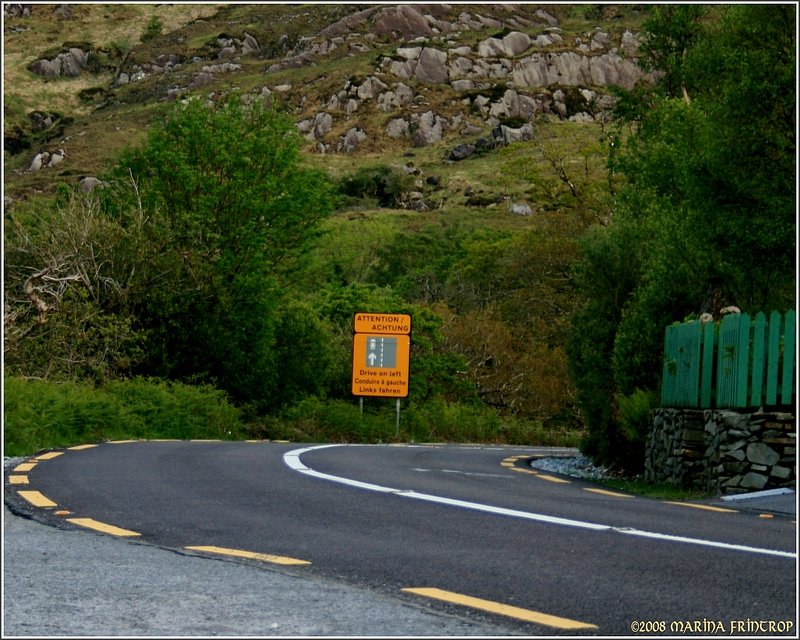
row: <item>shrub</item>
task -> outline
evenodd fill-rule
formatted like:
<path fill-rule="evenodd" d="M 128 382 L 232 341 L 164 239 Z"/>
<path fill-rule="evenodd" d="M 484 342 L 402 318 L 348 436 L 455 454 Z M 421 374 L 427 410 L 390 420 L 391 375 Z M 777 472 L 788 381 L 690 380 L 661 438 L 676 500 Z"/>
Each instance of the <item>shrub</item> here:
<path fill-rule="evenodd" d="M 237 409 L 230 405 L 221 392 L 206 386 L 193 386 L 150 379 L 119 380 L 102 387 L 76 382 L 53 383 L 17 377 L 6 377 L 4 381 L 5 402 L 4 421 L 4 442 L 6 455 L 28 455 L 43 449 L 66 447 L 84 443 L 127 438 L 230 439 L 241 437 L 243 430 Z"/>
<path fill-rule="evenodd" d="M 382 207 L 394 208 L 400 206 L 404 192 L 408 190 L 410 183 L 409 177 L 403 171 L 384 166 L 365 167 L 358 170 L 351 176 L 345 177 L 339 182 L 337 190 L 339 194 L 353 198 L 375 203 Z"/>
<path fill-rule="evenodd" d="M 158 37 L 162 33 L 163 25 L 161 21 L 157 16 L 153 16 L 146 25 L 140 37 L 141 42 L 143 43 Z"/>

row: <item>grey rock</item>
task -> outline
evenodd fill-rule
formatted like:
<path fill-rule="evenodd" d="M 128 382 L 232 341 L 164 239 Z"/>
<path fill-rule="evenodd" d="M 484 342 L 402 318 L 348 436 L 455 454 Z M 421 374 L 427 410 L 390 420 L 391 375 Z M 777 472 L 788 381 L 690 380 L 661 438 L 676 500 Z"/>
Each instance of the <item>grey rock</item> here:
<path fill-rule="evenodd" d="M 509 211 L 513 214 L 527 217 L 532 215 L 533 211 L 530 206 L 524 203 L 511 203 L 509 207 Z"/>
<path fill-rule="evenodd" d="M 412 139 L 414 146 L 420 147 L 429 145 L 437 142 L 442 139 L 443 131 L 443 122 L 441 117 L 435 115 L 431 110 L 420 115 L 416 129 L 412 135 Z"/>
<path fill-rule="evenodd" d="M 459 92 L 464 92 L 473 90 L 475 88 L 475 84 L 472 80 L 468 79 L 462 79 L 451 82 L 451 87 L 454 91 Z"/>
<path fill-rule="evenodd" d="M 397 118 L 390 121 L 386 127 L 386 131 L 388 136 L 395 139 L 409 137 L 410 133 L 410 126 L 408 122 L 401 118 Z"/>
<path fill-rule="evenodd" d="M 536 16 L 546 22 L 552 27 L 558 26 L 559 22 L 556 18 L 546 11 L 542 9 L 538 9 L 536 12 Z"/>
<path fill-rule="evenodd" d="M 316 115 L 309 135 L 311 140 L 322 140 L 328 132 L 330 132 L 333 126 L 333 118 L 328 112 L 321 112 Z"/>
<path fill-rule="evenodd" d="M 527 34 L 520 32 L 512 32 L 503 37 L 502 42 L 505 55 L 511 57 L 515 57 L 525 52 L 531 45 L 531 39 Z"/>
<path fill-rule="evenodd" d="M 56 77 L 60 75 L 61 69 L 61 65 L 60 58 L 52 61 L 44 59 L 40 59 L 33 62 L 28 68 L 32 73 L 46 77 Z"/>
<path fill-rule="evenodd" d="M 374 98 L 380 94 L 380 93 L 388 88 L 387 85 L 377 78 L 370 76 L 357 88 L 357 97 L 362 100 Z"/>
<path fill-rule="evenodd" d="M 763 488 L 767 484 L 768 478 L 766 475 L 754 472 L 748 472 L 741 480 L 739 484 L 742 488 L 758 490 Z"/>
<path fill-rule="evenodd" d="M 482 41 L 478 45 L 478 55 L 481 57 L 499 57 L 505 55 L 505 50 L 502 39 L 493 38 L 488 38 Z"/>
<path fill-rule="evenodd" d="M 784 466 L 776 465 L 772 467 L 770 474 L 773 477 L 784 479 L 788 479 L 792 473 L 792 469 Z"/>
<path fill-rule="evenodd" d="M 96 188 L 104 187 L 104 183 L 96 177 L 87 176 L 89 177 L 81 177 L 79 181 L 79 187 L 82 191 L 87 193 L 92 191 Z"/>
<path fill-rule="evenodd" d="M 752 443 L 747 446 L 746 454 L 749 461 L 755 464 L 770 466 L 774 465 L 779 461 L 780 457 L 774 450 L 764 443 Z"/>
<path fill-rule="evenodd" d="M 415 78 L 421 82 L 439 84 L 448 82 L 447 59 L 447 53 L 437 49 L 426 47 L 421 51 L 415 73 Z"/>
<path fill-rule="evenodd" d="M 470 144 L 459 144 L 452 149 L 450 154 L 449 159 L 453 161 L 458 161 L 463 160 L 467 158 L 472 155 L 475 151 L 475 146 Z"/>
<path fill-rule="evenodd" d="M 398 56 L 406 60 L 417 60 L 419 57 L 423 47 L 399 47 L 396 52 Z"/>
<path fill-rule="evenodd" d="M 353 126 L 341 139 L 338 146 L 338 152 L 351 153 L 355 151 L 361 142 L 362 142 L 367 138 L 366 133 L 361 129 Z"/>

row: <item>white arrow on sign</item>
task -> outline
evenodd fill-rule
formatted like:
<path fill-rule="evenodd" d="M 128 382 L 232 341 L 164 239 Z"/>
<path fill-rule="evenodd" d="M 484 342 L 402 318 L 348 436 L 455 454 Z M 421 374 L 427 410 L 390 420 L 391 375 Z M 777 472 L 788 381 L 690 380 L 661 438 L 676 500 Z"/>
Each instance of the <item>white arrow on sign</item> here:
<path fill-rule="evenodd" d="M 375 353 L 374 352 L 370 352 L 368 355 L 368 359 L 370 363 L 371 367 L 373 364 L 374 366 L 375 360 L 377 357 Z"/>

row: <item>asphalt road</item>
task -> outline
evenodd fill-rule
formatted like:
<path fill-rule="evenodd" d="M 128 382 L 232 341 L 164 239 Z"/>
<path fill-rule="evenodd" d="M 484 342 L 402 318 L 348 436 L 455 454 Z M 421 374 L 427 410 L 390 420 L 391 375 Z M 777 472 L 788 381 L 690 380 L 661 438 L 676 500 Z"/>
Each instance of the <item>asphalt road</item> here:
<path fill-rule="evenodd" d="M 17 511 L 60 528 L 65 535 L 94 526 L 113 526 L 111 533 L 136 543 L 178 551 L 172 556 L 184 563 L 223 558 L 229 562 L 200 562 L 205 567 L 242 566 L 264 575 L 275 571 L 330 587 L 356 589 L 361 594 L 463 625 L 462 630 L 430 631 L 438 635 L 492 634 L 561 635 L 685 635 L 686 631 L 742 634 L 797 635 L 797 577 L 796 524 L 794 517 L 760 517 L 757 513 L 703 504 L 692 506 L 598 491 L 593 484 L 532 470 L 528 459 L 545 451 L 528 448 L 450 446 L 339 446 L 317 447 L 272 443 L 176 442 L 126 442 L 70 450 L 50 459 L 40 457 L 24 474 L 29 484 L 6 484 L 6 501 Z M 17 491 L 38 491 L 52 506 L 34 506 Z M 273 565 L 288 558 L 309 564 Z M 245 558 L 227 553 L 258 554 Z"/>

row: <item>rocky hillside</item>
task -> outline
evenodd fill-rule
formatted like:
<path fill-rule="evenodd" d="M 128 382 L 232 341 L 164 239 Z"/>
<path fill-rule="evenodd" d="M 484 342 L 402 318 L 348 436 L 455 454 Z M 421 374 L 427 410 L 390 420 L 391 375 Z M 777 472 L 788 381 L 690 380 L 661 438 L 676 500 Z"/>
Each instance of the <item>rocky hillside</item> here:
<path fill-rule="evenodd" d="M 533 139 L 537 120 L 602 124 L 614 102 L 608 88 L 613 84 L 629 88 L 642 77 L 636 63 L 637 28 L 643 18 L 634 6 L 542 5 L 281 5 L 277 4 L 203 5 L 74 5 L 4 4 L 5 113 L 4 122 L 5 205 L 36 192 L 47 193 L 58 183 L 92 185 L 90 178 L 107 167 L 122 147 L 142 139 L 148 123 L 165 103 L 194 96 L 212 100 L 234 91 L 255 100 L 270 99 L 291 111 L 311 157 L 337 159 L 325 165 L 334 170 L 341 163 L 435 147 L 437 161 L 456 162 L 487 149 Z"/>

